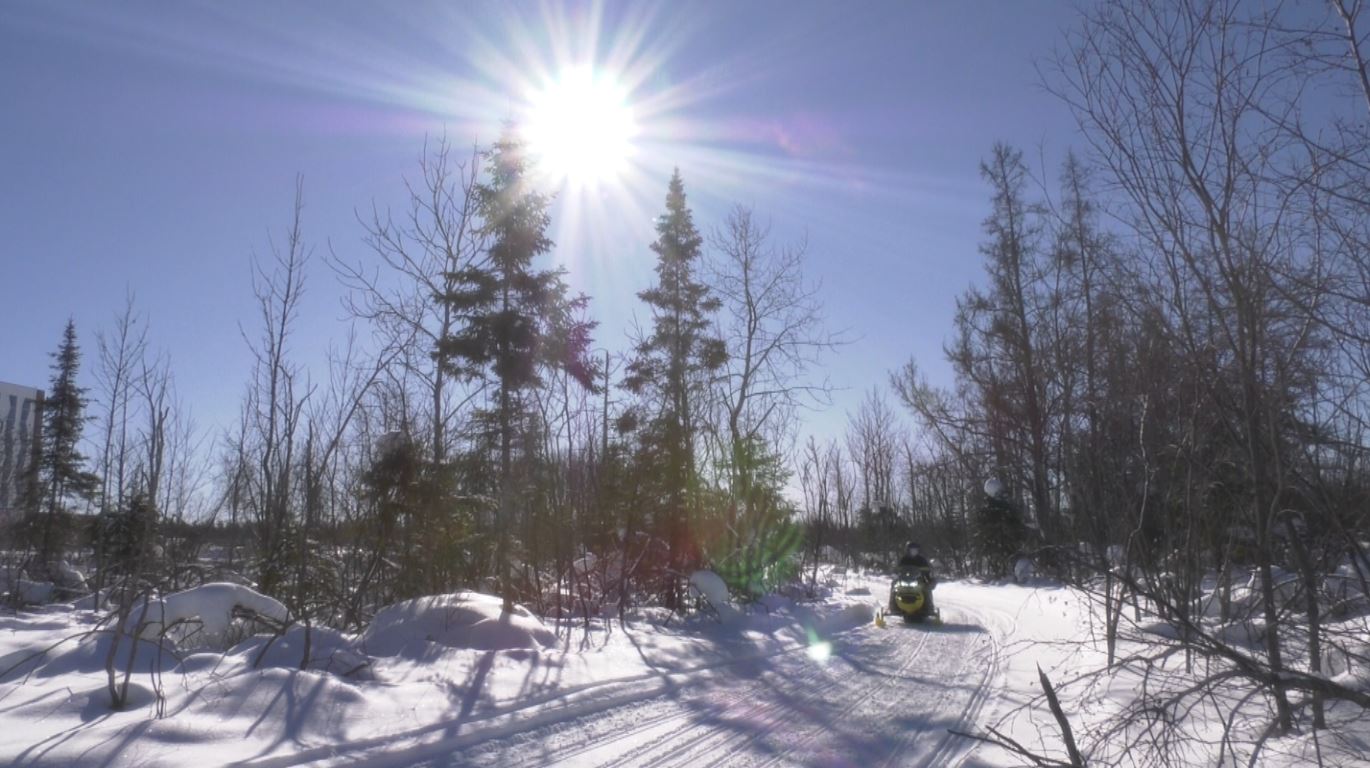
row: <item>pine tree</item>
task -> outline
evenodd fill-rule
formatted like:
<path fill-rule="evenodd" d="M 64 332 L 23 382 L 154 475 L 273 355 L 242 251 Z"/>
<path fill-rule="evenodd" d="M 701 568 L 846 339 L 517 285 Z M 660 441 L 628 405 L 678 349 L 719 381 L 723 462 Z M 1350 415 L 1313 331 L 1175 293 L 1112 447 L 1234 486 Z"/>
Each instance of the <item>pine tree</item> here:
<path fill-rule="evenodd" d="M 721 304 L 695 275 L 701 253 L 702 239 L 694 225 L 678 168 L 672 176 L 666 200 L 666 214 L 657 220 L 657 239 L 650 248 L 657 254 L 657 285 L 638 294 L 653 312 L 652 332 L 637 344 L 634 358 L 628 363 L 625 386 L 635 394 L 644 395 L 656 412 L 649 416 L 644 444 L 660 455 L 659 493 L 664 519 L 660 523 L 670 547 L 668 583 L 664 595 L 667 607 L 678 607 L 678 582 L 675 578 L 690 560 L 698 557 L 697 546 L 691 541 L 689 523 L 696 506 L 692 491 L 697 479 L 695 444 L 698 430 L 695 407 L 707 383 L 706 378 L 727 360 L 723 341 L 711 335 L 709 317 Z"/>
<path fill-rule="evenodd" d="M 732 591 L 746 599 L 762 595 L 791 578 L 798 569 L 793 557 L 803 543 L 803 530 L 794 520 L 795 510 L 782 494 L 787 475 L 782 457 L 771 452 L 762 439 L 754 438 L 734 447 L 730 457 L 734 465 L 741 464 L 749 479 L 747 484 L 736 484 L 726 503 L 728 516 L 725 530 L 704 538 L 710 567 L 721 576 Z M 737 472 L 737 466 L 731 466 L 727 470 Z"/>
<path fill-rule="evenodd" d="M 1026 537 L 1026 530 L 1019 511 L 1013 503 L 1001 495 L 990 495 L 972 517 L 971 522 L 972 549 L 986 567 L 989 575 L 994 578 L 1005 578 L 1011 571 L 1013 557 L 1022 547 Z"/>
<path fill-rule="evenodd" d="M 579 318 L 588 300 L 584 297 L 568 298 L 562 270 L 535 270 L 533 260 L 549 251 L 554 243 L 544 234 L 550 222 L 548 196 L 533 188 L 528 177 L 528 164 L 523 143 L 508 132 L 484 154 L 490 177 L 474 189 L 485 235 L 490 239 L 485 261 L 451 274 L 453 288 L 442 298 L 465 322 L 437 343 L 437 357 L 449 370 L 468 379 L 490 377 L 497 386 L 496 406 L 491 418 L 500 454 L 496 560 L 506 610 L 512 608 L 509 565 L 510 532 L 516 504 L 512 479 L 515 442 L 522 429 L 521 392 L 541 385 L 540 365 L 560 365 L 584 385 L 592 388 L 593 372 L 587 356 L 593 324 Z"/>
<path fill-rule="evenodd" d="M 102 568 L 102 572 L 120 576 L 135 576 L 146 572 L 154 555 L 159 515 L 154 502 L 145 494 L 137 493 L 132 496 L 119 509 L 107 509 L 97 517 L 97 534 L 96 549 Z"/>
<path fill-rule="evenodd" d="M 373 553 L 363 572 L 362 583 L 370 583 L 385 562 L 396 566 L 394 577 L 387 580 L 388 593 L 393 597 L 407 599 L 441 590 L 450 583 L 445 577 L 463 565 L 462 545 L 469 530 L 467 507 L 456 494 L 454 468 L 445 462 L 434 462 L 424 455 L 424 446 L 401 433 L 393 433 L 379 441 L 375 458 L 361 477 L 363 498 L 372 508 L 369 521 Z M 358 605 L 347 618 L 351 622 L 361 613 Z"/>
<path fill-rule="evenodd" d="M 38 507 L 45 508 L 38 554 L 41 563 L 52 574 L 63 549 L 63 531 L 59 530 L 59 517 L 65 510 L 65 502 L 73 496 L 88 499 L 95 495 L 98 479 L 83 469 L 86 460 L 78 448 L 85 421 L 86 389 L 77 386 L 76 379 L 80 361 L 74 321 L 69 319 L 57 352 L 53 353 L 52 376 L 48 395 L 44 401 L 42 447 L 38 465 L 40 496 Z"/>

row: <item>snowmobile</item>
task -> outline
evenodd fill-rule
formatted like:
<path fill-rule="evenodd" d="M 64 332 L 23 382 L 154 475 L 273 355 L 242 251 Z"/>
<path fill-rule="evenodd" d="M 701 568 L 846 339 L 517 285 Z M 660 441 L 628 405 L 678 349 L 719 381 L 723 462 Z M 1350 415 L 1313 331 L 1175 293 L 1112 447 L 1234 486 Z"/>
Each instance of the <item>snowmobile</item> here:
<path fill-rule="evenodd" d="M 889 602 L 888 614 L 901 616 L 906 623 L 919 622 L 927 620 L 940 621 L 940 611 L 934 607 L 931 595 L 933 587 L 926 575 L 921 573 L 903 573 L 896 576 L 891 586 Z"/>

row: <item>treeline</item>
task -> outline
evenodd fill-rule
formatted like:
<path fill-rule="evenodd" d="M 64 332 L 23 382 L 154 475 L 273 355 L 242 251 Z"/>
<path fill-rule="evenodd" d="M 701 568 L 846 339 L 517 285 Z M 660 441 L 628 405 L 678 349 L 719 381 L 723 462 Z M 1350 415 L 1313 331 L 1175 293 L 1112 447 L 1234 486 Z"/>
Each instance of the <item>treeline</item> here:
<path fill-rule="evenodd" d="M 1323 727 L 1325 698 L 1370 704 L 1359 691 L 1327 682 L 1322 654 L 1332 641 L 1363 664 L 1365 648 L 1354 635 L 1331 635 L 1322 622 L 1365 610 L 1370 512 L 1367 430 L 1370 416 L 1370 81 L 1366 44 L 1370 22 L 1359 2 L 1274 7 L 1226 0 L 1173 0 L 1161 3 L 1104 3 L 1087 10 L 1064 51 L 1044 68 L 1045 84 L 1074 111 L 1092 162 L 1069 155 L 1050 179 L 1034 177 L 1020 151 L 997 145 L 980 168 L 992 194 L 982 247 L 989 281 L 959 297 L 948 355 L 957 376 L 951 388 L 932 387 L 913 360 L 892 375 L 896 396 L 929 437 L 921 470 L 910 473 L 911 508 L 937 522 L 965 511 L 964 492 L 989 474 L 999 480 L 1023 524 L 1018 550 L 1034 553 L 1038 565 L 1089 586 L 1107 603 L 1110 665 L 1123 604 L 1141 600 L 1174 625 L 1184 657 L 1218 661 L 1212 676 L 1165 699 L 1140 702 L 1137 717 L 1182 715 L 1235 678 L 1254 685 L 1272 705 L 1271 733 L 1289 732 L 1301 712 Z M 1228 620 L 1234 579 L 1256 594 L 1255 645 L 1249 648 L 1213 630 Z M 1327 594 L 1329 575 L 1352 581 L 1360 602 Z M 970 533 L 986 517 L 971 504 Z M 982 562 L 988 573 L 1003 573 L 1007 562 Z M 1166 650 L 1146 661 L 1161 664 L 1175 649 Z"/>
<path fill-rule="evenodd" d="M 788 451 L 803 407 L 825 401 L 828 390 L 814 368 L 839 339 L 824 329 L 816 287 L 803 277 L 804 247 L 773 244 L 765 223 L 741 206 L 705 234 L 695 224 L 679 171 L 671 178 L 651 248 L 656 279 L 638 295 L 648 319 L 624 353 L 598 347 L 587 296 L 571 295 L 562 270 L 547 267 L 550 197 L 538 187 L 524 147 L 512 130 L 493 145 L 459 158 L 444 140 L 426 148 L 402 214 L 375 211 L 363 221 L 370 258 L 350 260 L 331 252 L 321 260 L 345 287 L 354 333 L 331 355 L 326 376 L 312 375 L 294 354 L 300 301 L 318 260 L 305 234 L 301 182 L 290 227 L 252 267 L 256 317 L 243 328 L 253 359 L 236 425 L 209 438 L 195 427 L 175 389 L 170 361 L 149 351 L 147 324 L 131 298 L 110 332 L 99 334 L 94 390 L 77 386 L 81 354 L 71 323 L 54 358 L 42 459 L 29 483 L 28 514 L 8 531 L 24 577 L 62 583 L 67 552 L 88 547 L 95 559 L 92 587 L 131 580 L 170 589 L 205 578 L 245 578 L 307 620 L 354 628 L 392 600 L 465 588 L 481 589 L 551 614 L 596 614 L 644 603 L 683 609 L 685 577 L 700 566 L 718 570 L 741 597 L 753 596 L 796 573 L 802 553 L 801 510 L 785 496 Z M 84 523 L 71 512 L 95 513 Z"/>

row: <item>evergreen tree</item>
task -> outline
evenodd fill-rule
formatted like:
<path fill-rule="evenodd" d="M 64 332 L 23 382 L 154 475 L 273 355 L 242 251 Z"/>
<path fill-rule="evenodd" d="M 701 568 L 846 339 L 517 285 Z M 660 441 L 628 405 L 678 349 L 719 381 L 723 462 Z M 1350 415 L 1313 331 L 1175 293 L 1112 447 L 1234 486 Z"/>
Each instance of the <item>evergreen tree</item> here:
<path fill-rule="evenodd" d="M 424 446 L 402 433 L 391 433 L 378 442 L 376 457 L 361 477 L 363 497 L 372 509 L 367 521 L 374 554 L 365 566 L 362 582 L 371 582 L 384 564 L 392 564 L 395 569 L 393 578 L 386 579 L 390 596 L 396 599 L 406 599 L 441 591 L 451 583 L 450 575 L 464 565 L 463 549 L 470 527 L 469 505 L 457 496 L 454 467 L 444 462 L 435 462 L 424 456 Z M 347 617 L 351 622 L 361 614 L 359 605 Z"/>
<path fill-rule="evenodd" d="M 98 553 L 103 575 L 136 576 L 147 571 L 149 563 L 154 555 L 159 516 L 155 504 L 146 494 L 138 493 L 130 497 L 121 508 L 105 510 L 97 519 L 95 548 Z"/>
<path fill-rule="evenodd" d="M 1023 545 L 1026 535 L 1026 529 L 1016 506 L 1003 494 L 987 494 L 986 502 L 973 514 L 971 521 L 971 542 L 974 553 L 982 562 L 990 577 L 1003 578 L 1010 574 L 1013 558 Z"/>
<path fill-rule="evenodd" d="M 562 365 L 585 386 L 592 387 L 593 372 L 587 356 L 592 324 L 579 318 L 587 301 L 586 297 L 568 298 L 562 270 L 535 270 L 533 261 L 554 245 L 547 235 L 549 197 L 531 186 L 524 144 L 507 131 L 485 154 L 489 178 L 474 188 L 483 229 L 489 243 L 485 261 L 450 274 L 452 288 L 441 298 L 465 322 L 437 342 L 437 358 L 452 372 L 468 379 L 489 377 L 497 386 L 495 410 L 489 415 L 499 452 L 499 477 L 496 561 L 506 609 L 512 608 L 509 566 L 510 531 L 516 506 L 513 472 L 514 453 L 523 415 L 522 392 L 542 384 L 538 369 L 543 365 Z"/>
<path fill-rule="evenodd" d="M 733 463 L 741 465 L 750 482 L 736 485 L 725 503 L 728 521 L 720 524 L 715 535 L 704 536 L 706 554 L 711 568 L 722 577 L 733 593 L 747 599 L 763 595 L 796 574 L 798 565 L 794 557 L 803 542 L 803 529 L 794 521 L 795 511 L 782 493 L 787 476 L 782 457 L 769 451 L 763 440 L 755 437 L 734 448 L 731 458 Z M 739 469 L 734 466 L 726 468 L 736 473 Z"/>
<path fill-rule="evenodd" d="M 72 497 L 92 499 L 98 483 L 97 478 L 83 469 L 86 460 L 78 448 L 85 421 L 86 389 L 77 386 L 76 379 L 80 358 L 74 321 L 69 319 L 59 348 L 53 355 L 51 384 L 43 405 L 43 421 L 42 447 L 38 464 L 40 496 L 37 507 L 45 509 L 38 554 L 41 564 L 51 572 L 62 554 L 64 533 L 59 528 L 59 517 L 65 510 L 65 502 Z"/>
<path fill-rule="evenodd" d="M 625 386 L 634 393 L 645 396 L 654 413 L 649 416 L 644 444 L 659 457 L 658 498 L 663 506 L 658 524 L 670 547 L 668 582 L 663 596 L 670 609 L 678 606 L 678 576 L 690 561 L 698 558 L 698 547 L 690 535 L 690 519 L 697 510 L 693 491 L 697 478 L 695 444 L 698 431 L 695 408 L 707 384 L 707 378 L 727 360 L 723 341 L 711 335 L 709 317 L 721 304 L 696 276 L 702 241 L 686 203 L 683 182 L 677 169 L 672 177 L 666 199 L 666 214 L 657 220 L 657 239 L 650 248 L 657 254 L 657 284 L 638 295 L 652 310 L 653 324 L 651 332 L 637 344 L 634 357 L 628 362 Z"/>

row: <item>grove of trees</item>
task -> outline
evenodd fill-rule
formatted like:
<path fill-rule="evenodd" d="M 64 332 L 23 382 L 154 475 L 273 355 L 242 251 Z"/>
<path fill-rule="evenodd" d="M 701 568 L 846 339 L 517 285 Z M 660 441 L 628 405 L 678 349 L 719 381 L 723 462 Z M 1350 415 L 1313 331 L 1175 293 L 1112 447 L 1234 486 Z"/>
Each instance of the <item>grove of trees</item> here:
<path fill-rule="evenodd" d="M 1061 50 L 1041 68 L 1044 85 L 1075 114 L 1085 146 L 1040 171 L 1008 143 L 988 147 L 980 169 L 988 193 L 981 245 L 986 280 L 959 296 L 945 350 L 955 380 L 934 387 L 913 359 L 870 388 L 841 438 L 803 438 L 804 410 L 829 402 L 823 362 L 847 337 L 825 327 L 817 286 L 804 278 L 805 244 L 774 243 L 762 216 L 741 206 L 712 227 L 696 224 L 680 169 L 671 177 L 656 225 L 654 282 L 637 295 L 646 320 L 623 355 L 605 351 L 586 296 L 571 295 L 561 272 L 547 264 L 550 196 L 537 187 L 516 132 L 459 158 L 445 139 L 427 147 L 399 215 L 377 208 L 363 218 L 370 258 L 352 262 L 332 252 L 323 261 L 344 287 L 356 329 L 321 376 L 298 363 L 291 343 L 312 260 L 300 184 L 289 231 L 253 269 L 258 314 L 243 333 L 254 354 L 237 423 L 223 435 L 198 434 L 175 390 L 170 361 L 152 354 L 133 298 L 99 342 L 93 398 L 75 383 L 80 357 L 72 324 L 56 353 L 39 472 L 24 521 L 7 532 L 29 576 L 57 573 L 62 553 L 93 545 L 100 580 L 133 578 L 168 589 L 236 571 L 307 619 L 350 630 L 395 599 L 472 587 L 551 615 L 596 616 L 641 604 L 687 609 L 684 579 L 697 567 L 714 567 L 744 599 L 801 574 L 812 587 L 818 561 L 887 564 L 905 539 L 917 537 L 945 571 L 1004 579 L 1020 557 L 1090 590 L 1105 603 L 1110 664 L 1125 607 L 1147 604 L 1176 626 L 1185 657 L 1223 661 L 1272 704 L 1274 733 L 1291 731 L 1306 713 L 1321 728 L 1329 699 L 1370 707 L 1370 697 L 1330 681 L 1319 665 L 1329 644 L 1363 653 L 1322 625 L 1327 575 L 1346 570 L 1370 593 L 1370 353 L 1370 16 L 1359 0 L 1267 5 L 1226 0 L 1091 4 Z M 1249 580 L 1259 599 L 1260 647 L 1237 647 L 1209 634 L 1200 620 L 1207 579 L 1217 584 L 1225 619 L 1234 583 Z M 1205 691 L 1174 693 L 1175 707 Z"/>

